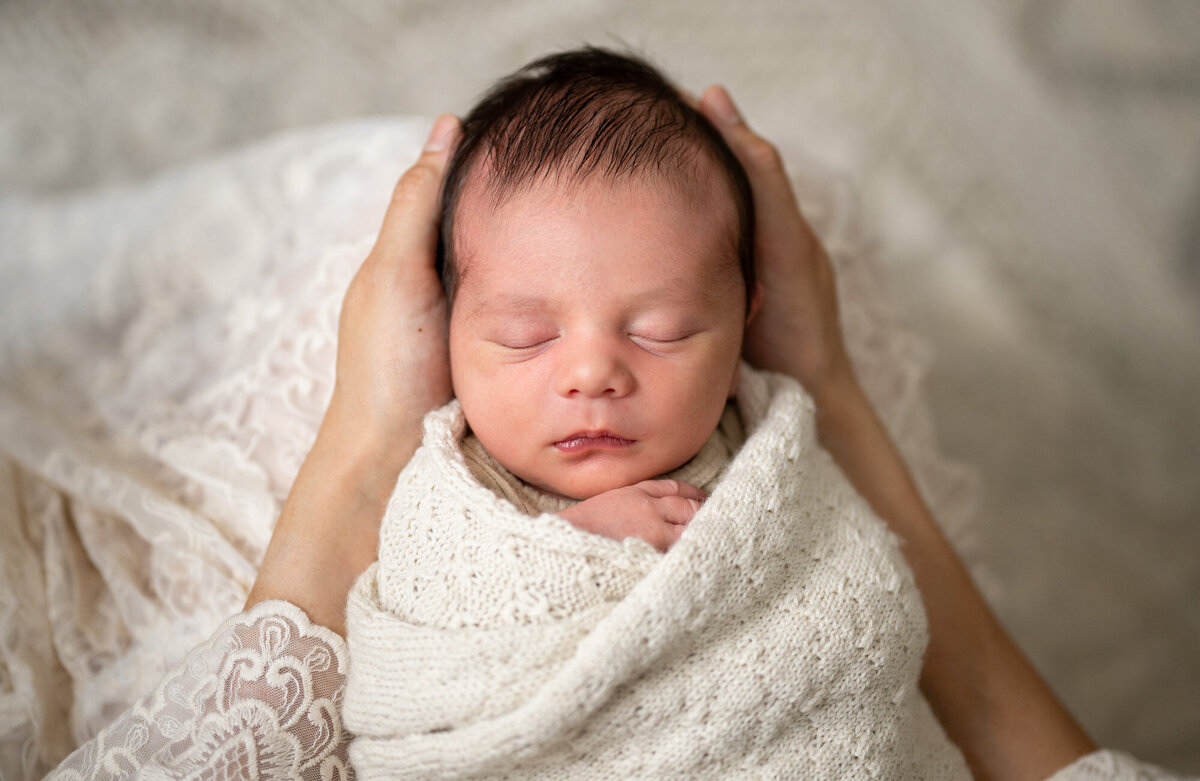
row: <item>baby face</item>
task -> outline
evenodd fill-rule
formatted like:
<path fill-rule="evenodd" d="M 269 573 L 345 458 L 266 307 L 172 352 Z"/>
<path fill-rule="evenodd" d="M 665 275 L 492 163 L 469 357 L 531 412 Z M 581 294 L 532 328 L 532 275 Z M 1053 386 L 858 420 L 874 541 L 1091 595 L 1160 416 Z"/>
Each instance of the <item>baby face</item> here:
<path fill-rule="evenodd" d="M 534 185 L 497 207 L 477 188 L 464 191 L 457 210 L 456 244 L 460 278 L 450 320 L 450 361 L 455 394 L 476 437 L 501 464 L 527 482 L 557 495 L 581 499 L 669 472 L 694 456 L 717 426 L 727 398 L 735 391 L 745 318 L 743 281 L 734 253 L 736 215 L 727 189 L 714 172 L 697 192 L 685 193 L 659 181 L 607 181 L 595 176 L 581 183 Z"/>

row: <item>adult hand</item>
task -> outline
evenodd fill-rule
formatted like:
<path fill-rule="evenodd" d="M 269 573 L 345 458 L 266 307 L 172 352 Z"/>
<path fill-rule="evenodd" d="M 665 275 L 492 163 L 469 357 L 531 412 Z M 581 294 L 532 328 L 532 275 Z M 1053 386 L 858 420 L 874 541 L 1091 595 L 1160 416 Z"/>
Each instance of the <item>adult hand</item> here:
<path fill-rule="evenodd" d="M 833 272 L 828 256 L 801 215 L 776 149 L 745 124 L 724 89 L 710 86 L 699 101 L 699 109 L 715 124 L 747 171 L 753 190 L 757 221 L 755 249 L 763 294 L 760 311 L 747 331 L 746 357 L 755 365 L 788 373 L 800 380 L 817 402 L 820 441 L 863 497 L 899 537 L 925 604 L 930 636 L 921 677 L 921 688 L 948 734 L 962 750 L 975 778 L 1044 778 L 1096 748 L 997 621 L 931 515 L 881 421 L 855 379 L 840 331 Z"/>
<path fill-rule="evenodd" d="M 334 392 L 316 440 L 297 476 L 275 528 L 246 607 L 268 599 L 286 599 L 304 610 L 314 622 L 344 633 L 344 606 L 353 582 L 377 556 L 379 522 L 399 474 L 419 444 L 423 414 L 447 401 L 451 394 L 446 335 L 446 304 L 434 267 L 439 216 L 438 195 L 447 161 L 461 128 L 456 118 L 447 114 L 437 119 L 421 157 L 399 180 L 376 243 L 350 283 L 340 315 Z"/>
<path fill-rule="evenodd" d="M 746 125 L 727 92 L 721 86 L 710 86 L 700 97 L 697 108 L 715 125 L 747 172 L 753 192 L 756 222 L 755 249 L 760 305 L 748 328 L 744 353 L 748 361 L 757 367 L 789 374 L 798 380 L 814 395 L 851 374 L 851 365 L 841 336 L 834 275 L 828 254 L 802 215 L 776 148 Z"/>
<path fill-rule="evenodd" d="M 447 304 L 434 265 L 440 216 L 439 193 L 445 167 L 460 129 L 458 118 L 445 114 L 437 119 L 421 157 L 398 181 L 376 243 L 353 278 L 345 296 L 339 320 L 335 386 L 325 424 L 349 428 L 355 435 L 391 445 L 403 441 L 413 444 L 425 413 L 446 403 L 451 396 L 446 327 Z"/>

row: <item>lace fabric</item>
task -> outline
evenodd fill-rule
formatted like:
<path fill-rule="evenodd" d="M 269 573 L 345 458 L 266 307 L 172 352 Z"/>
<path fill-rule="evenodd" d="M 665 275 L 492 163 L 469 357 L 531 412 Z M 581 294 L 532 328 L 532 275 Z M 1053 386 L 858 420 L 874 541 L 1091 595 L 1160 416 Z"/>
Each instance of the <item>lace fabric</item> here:
<path fill-rule="evenodd" d="M 197 648 L 149 694 L 74 753 L 48 777 L 59 780 L 143 777 L 213 779 L 281 778 L 341 781 L 353 777 L 347 758 L 349 735 L 342 727 L 341 706 L 347 666 L 346 643 L 331 630 L 312 624 L 299 608 L 284 602 L 264 602 L 226 622 L 209 642 Z"/>
<path fill-rule="evenodd" d="M 1086 755 L 1070 765 L 1058 771 L 1046 781 L 1185 781 L 1190 777 L 1181 776 L 1158 766 L 1143 762 L 1125 752 L 1106 749 L 1102 749 Z"/>
<path fill-rule="evenodd" d="M 0 776 L 36 777 L 117 717 L 243 604 L 283 500 L 317 429 L 332 387 L 337 318 L 346 283 L 371 245 L 395 178 L 420 146 L 425 120 L 359 123 L 297 134 L 133 186 L 47 201 L 0 200 L 0 459 L 0 627 Z"/>

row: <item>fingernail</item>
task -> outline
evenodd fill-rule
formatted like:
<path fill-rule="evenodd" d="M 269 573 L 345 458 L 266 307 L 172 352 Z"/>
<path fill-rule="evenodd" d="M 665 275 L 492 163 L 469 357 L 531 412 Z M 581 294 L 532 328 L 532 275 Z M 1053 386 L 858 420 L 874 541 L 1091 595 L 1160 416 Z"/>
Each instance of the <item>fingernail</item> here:
<path fill-rule="evenodd" d="M 701 504 L 702 503 L 694 499 L 689 499 L 689 503 L 691 504 L 693 511 L 698 511 L 700 508 Z"/>
<path fill-rule="evenodd" d="M 711 104 L 716 112 L 721 121 L 728 125 L 735 125 L 742 122 L 742 118 L 739 112 L 725 88 L 718 85 L 712 92 Z"/>
<path fill-rule="evenodd" d="M 456 120 L 453 115 L 446 114 L 438 117 L 433 126 L 424 147 L 424 152 L 438 152 L 446 149 L 455 128 Z"/>

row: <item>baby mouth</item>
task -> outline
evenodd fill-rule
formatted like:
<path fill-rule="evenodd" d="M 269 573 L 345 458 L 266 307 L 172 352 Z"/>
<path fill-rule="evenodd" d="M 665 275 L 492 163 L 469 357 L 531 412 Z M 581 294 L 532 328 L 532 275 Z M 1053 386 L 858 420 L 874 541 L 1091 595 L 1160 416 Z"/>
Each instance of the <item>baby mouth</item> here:
<path fill-rule="evenodd" d="M 556 448 L 564 452 L 578 452 L 595 449 L 614 450 L 624 448 L 634 444 L 635 440 L 626 439 L 606 431 L 589 431 L 576 433 L 565 439 L 553 444 Z"/>

